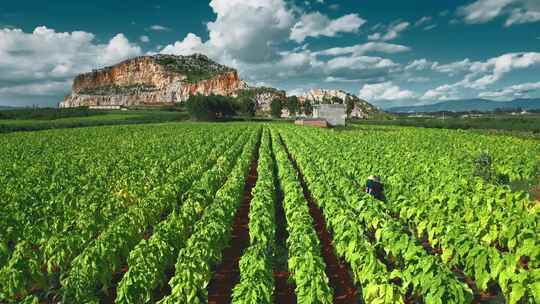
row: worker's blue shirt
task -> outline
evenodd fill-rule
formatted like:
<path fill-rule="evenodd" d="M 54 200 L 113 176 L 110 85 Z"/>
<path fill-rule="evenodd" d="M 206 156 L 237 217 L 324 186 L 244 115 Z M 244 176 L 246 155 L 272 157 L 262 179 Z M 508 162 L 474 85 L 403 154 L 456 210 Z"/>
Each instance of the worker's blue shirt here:
<path fill-rule="evenodd" d="M 370 193 L 371 194 L 376 198 L 382 200 L 384 200 L 384 195 L 383 193 L 384 191 L 382 183 L 377 182 L 373 180 L 368 180 L 366 183 L 366 192 Z"/>

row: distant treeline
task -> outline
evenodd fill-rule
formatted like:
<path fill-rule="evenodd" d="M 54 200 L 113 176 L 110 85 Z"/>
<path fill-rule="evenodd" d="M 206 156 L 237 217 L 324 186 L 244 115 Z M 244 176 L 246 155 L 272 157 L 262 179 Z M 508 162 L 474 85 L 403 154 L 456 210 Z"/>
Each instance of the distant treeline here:
<path fill-rule="evenodd" d="M 58 108 L 14 108 L 16 109 L 4 110 L 0 111 L 0 119 L 12 119 L 35 120 L 53 120 L 63 118 L 84 117 L 98 115 L 102 115 L 107 113 L 107 111 L 97 110 L 90 110 L 87 108 L 66 108 L 62 109 Z"/>
<path fill-rule="evenodd" d="M 186 109 L 192 119 L 203 121 L 210 121 L 228 119 L 237 116 L 251 118 L 255 116 L 257 112 L 257 105 L 252 96 L 240 94 L 238 97 L 230 97 L 218 95 L 212 95 L 208 96 L 200 95 L 192 95 L 185 103 L 180 105 Z M 312 104 L 309 101 L 300 106 L 298 98 L 294 96 L 283 98 L 276 98 L 271 101 L 269 114 L 273 117 L 280 118 L 283 109 L 287 109 L 291 116 L 302 114 L 311 115 L 313 110 Z"/>
<path fill-rule="evenodd" d="M 420 127 L 431 128 L 458 129 L 485 129 L 530 132 L 540 134 L 540 115 L 535 114 L 515 116 L 504 114 L 498 115 L 494 114 L 477 117 L 464 117 L 455 113 L 449 113 L 443 117 L 438 115 L 435 117 L 417 117 L 397 116 L 393 119 L 385 120 L 374 120 L 356 121 L 356 123 L 361 124 L 391 125 Z"/>
<path fill-rule="evenodd" d="M 45 116 L 34 113 L 33 116 L 18 116 L 14 119 L 0 119 L 0 133 L 4 133 L 18 131 L 31 131 L 62 128 L 72 128 L 98 126 L 156 123 L 183 121 L 188 120 L 187 113 L 181 111 L 161 110 L 112 111 L 102 110 L 73 111 L 77 109 L 55 109 L 59 112 L 49 116 Z M 34 118 L 29 117 L 47 117 L 42 119 Z M 44 109 L 36 109 L 35 113 Z M 63 119 L 55 119 L 51 117 L 61 118 Z M 45 112 L 51 113 L 49 110 Z"/>

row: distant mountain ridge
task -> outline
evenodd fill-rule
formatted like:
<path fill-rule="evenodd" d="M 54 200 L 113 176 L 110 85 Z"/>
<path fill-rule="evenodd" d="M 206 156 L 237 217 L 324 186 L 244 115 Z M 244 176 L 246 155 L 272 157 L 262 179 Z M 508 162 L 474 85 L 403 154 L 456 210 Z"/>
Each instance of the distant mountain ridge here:
<path fill-rule="evenodd" d="M 11 106 L 6 106 L 0 105 L 0 110 L 12 110 L 19 109 L 19 107 Z"/>
<path fill-rule="evenodd" d="M 493 111 L 502 108 L 508 109 L 512 108 L 513 109 L 519 108 L 526 110 L 540 109 L 540 99 L 517 99 L 510 101 L 495 101 L 483 99 L 465 99 L 463 100 L 456 100 L 446 101 L 434 104 L 414 106 L 405 106 L 388 108 L 387 111 L 397 113 L 422 112 L 436 112 L 445 111 L 456 112 L 479 111 Z"/>

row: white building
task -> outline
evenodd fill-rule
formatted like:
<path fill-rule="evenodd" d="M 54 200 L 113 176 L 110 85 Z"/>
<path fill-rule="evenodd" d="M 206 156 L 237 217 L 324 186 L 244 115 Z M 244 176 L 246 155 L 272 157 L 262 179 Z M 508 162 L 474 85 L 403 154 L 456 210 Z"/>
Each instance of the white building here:
<path fill-rule="evenodd" d="M 331 126 L 345 126 L 345 120 L 347 116 L 346 113 L 346 106 L 343 104 L 317 104 L 313 106 L 313 117 L 323 119 L 327 121 Z"/>
<path fill-rule="evenodd" d="M 120 110 L 122 107 L 119 105 L 96 105 L 94 106 L 89 106 L 88 108 L 92 110 Z"/>

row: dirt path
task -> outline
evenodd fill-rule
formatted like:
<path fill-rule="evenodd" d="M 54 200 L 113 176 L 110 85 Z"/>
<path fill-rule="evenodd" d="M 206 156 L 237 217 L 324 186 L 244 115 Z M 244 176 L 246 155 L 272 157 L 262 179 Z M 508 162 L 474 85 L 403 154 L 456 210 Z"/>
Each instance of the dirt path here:
<path fill-rule="evenodd" d="M 316 205 L 306 184 L 303 175 L 294 159 L 290 153 L 285 143 L 281 140 L 288 155 L 289 159 L 298 173 L 304 195 L 308 203 L 310 213 L 314 220 L 316 231 L 321 243 L 322 249 L 322 254 L 326 267 L 325 271 L 329 279 L 331 288 L 334 290 L 334 303 L 339 304 L 352 303 L 356 303 L 360 302 L 359 292 L 354 284 L 349 272 L 347 265 L 336 256 L 332 243 L 332 238 L 326 227 L 322 212 Z"/>
<path fill-rule="evenodd" d="M 231 303 L 232 290 L 239 281 L 240 277 L 239 266 L 239 261 L 244 251 L 249 245 L 249 213 L 252 196 L 251 192 L 256 184 L 258 176 L 257 172 L 260 142 L 256 145 L 256 148 L 244 189 L 244 194 L 242 202 L 236 214 L 232 228 L 232 234 L 230 246 L 223 251 L 222 259 L 222 263 L 217 267 L 213 277 L 208 286 L 208 304 L 220 304 Z"/>

